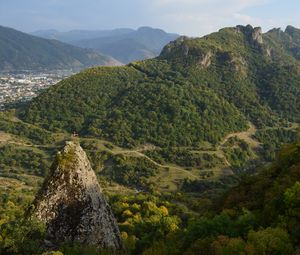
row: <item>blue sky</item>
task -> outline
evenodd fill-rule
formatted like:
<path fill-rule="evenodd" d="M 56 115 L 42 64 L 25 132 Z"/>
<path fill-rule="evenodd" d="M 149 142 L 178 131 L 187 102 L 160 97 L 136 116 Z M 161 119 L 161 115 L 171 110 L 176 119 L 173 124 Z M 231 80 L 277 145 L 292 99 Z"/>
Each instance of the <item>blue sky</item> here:
<path fill-rule="evenodd" d="M 217 30 L 226 26 L 234 26 L 238 24 L 251 24 L 254 26 L 262 26 L 265 31 L 274 27 L 284 27 L 289 24 L 300 28 L 300 0 L 0 0 L 0 25 L 12 27 L 27 32 L 43 29 L 56 29 L 61 31 L 65 31 L 75 29 L 108 29 L 124 27 L 136 28 L 142 26 L 150 26 L 164 29 L 169 32 L 174 32 L 191 36 L 200 36 Z"/>

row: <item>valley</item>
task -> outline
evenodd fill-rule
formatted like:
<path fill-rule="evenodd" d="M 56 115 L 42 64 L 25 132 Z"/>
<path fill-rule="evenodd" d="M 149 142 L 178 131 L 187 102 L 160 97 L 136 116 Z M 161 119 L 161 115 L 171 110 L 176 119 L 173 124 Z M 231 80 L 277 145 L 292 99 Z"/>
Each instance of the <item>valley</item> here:
<path fill-rule="evenodd" d="M 214 146 L 210 145 L 206 148 L 202 146 L 200 148 L 194 147 L 174 147 L 173 149 L 190 153 L 195 156 L 200 155 L 211 155 L 219 160 L 219 165 L 210 167 L 192 166 L 177 164 L 173 162 L 166 162 L 157 157 L 156 155 L 152 156 L 151 152 L 162 150 L 160 147 L 149 144 L 141 145 L 133 149 L 123 148 L 103 139 L 79 137 L 73 137 L 73 135 L 68 133 L 60 133 L 51 132 L 51 143 L 36 144 L 28 136 L 21 136 L 1 131 L 0 134 L 0 144 L 1 148 L 11 145 L 20 150 L 30 150 L 36 153 L 43 154 L 44 160 L 51 161 L 52 151 L 57 151 L 66 140 L 72 140 L 80 142 L 90 155 L 94 153 L 99 155 L 106 154 L 110 157 L 120 157 L 130 161 L 131 158 L 146 160 L 157 168 L 157 172 L 149 180 L 153 186 L 153 190 L 161 192 L 174 192 L 179 191 L 184 180 L 197 180 L 216 181 L 225 176 L 234 176 L 236 168 L 230 163 L 226 150 L 234 148 L 240 148 L 237 142 L 242 141 L 248 145 L 251 152 L 251 157 L 247 158 L 247 161 L 254 160 L 260 157 L 258 152 L 262 144 L 255 139 L 255 135 L 257 131 L 263 131 L 266 129 L 257 129 L 253 124 L 249 123 L 248 131 L 236 132 L 226 135 L 226 137 Z M 98 161 L 90 157 L 91 162 L 95 167 L 99 176 L 103 176 L 102 172 L 112 167 L 109 159 Z M 6 122 L 12 125 L 16 123 L 24 125 L 31 129 L 39 128 L 39 127 L 25 123 L 11 114 L 6 116 L 2 114 Z M 20 169 L 20 174 L 14 175 L 13 179 L 19 176 L 23 178 L 25 174 L 28 177 L 34 179 L 36 175 L 27 175 L 25 169 Z M 299 126 L 296 122 L 287 129 L 296 132 Z M 12 166 L 7 165 L 12 173 L 17 170 Z M 139 187 L 128 185 L 130 189 L 134 190 Z M 112 192 L 112 187 L 106 187 Z M 0 175 L 7 176 L 7 172 Z M 117 183 L 111 186 L 118 187 Z M 276 127 L 272 128 L 266 130 L 276 129 Z M 234 142 L 229 143 L 230 139 Z"/>
<path fill-rule="evenodd" d="M 98 183 L 72 185 L 74 179 L 84 183 L 84 176 L 71 177 L 69 170 L 74 174 L 80 167 L 89 176 L 90 164 L 118 222 L 120 237 L 126 248 L 126 254 L 158 254 L 191 255 L 203 250 L 205 255 L 244 254 L 272 254 L 260 252 L 260 242 L 268 244 L 274 239 L 279 243 L 269 249 L 276 254 L 292 254 L 293 249 L 299 249 L 298 236 L 299 216 L 296 212 L 299 205 L 299 180 L 300 100 L 300 65 L 297 52 L 291 48 L 299 44 L 298 37 L 300 30 L 290 27 L 283 31 L 262 33 L 261 29 L 249 25 L 226 28 L 201 38 L 182 37 L 166 45 L 158 57 L 115 67 L 93 67 L 71 76 L 46 89 L 33 99 L 15 108 L 0 112 L 0 249 L 17 254 L 21 251 L 44 250 L 40 243 L 44 239 L 45 227 L 34 221 L 24 220 L 23 216 L 32 206 L 32 202 L 43 181 L 52 176 L 50 184 L 54 197 L 68 195 L 71 208 L 66 213 L 77 217 L 77 207 L 83 205 L 90 206 L 89 201 L 95 198 L 90 192 Z M 99 254 L 93 247 L 71 243 L 58 248 L 65 254 Z M 87 201 L 78 204 L 72 202 L 73 196 L 79 190 L 88 195 Z M 54 187 L 64 189 L 70 185 L 66 192 L 59 193 Z M 58 174 L 60 183 L 55 183 L 54 171 Z"/>
<path fill-rule="evenodd" d="M 57 70 L 53 71 L 38 73 L 30 72 L 8 73 L 4 73 L 0 74 L 0 109 L 4 109 L 8 106 L 10 106 L 26 102 L 31 100 L 39 94 L 44 90 L 57 83 L 63 79 L 68 77 L 75 73 L 69 70 Z"/>
<path fill-rule="evenodd" d="M 0 123 L 2 146 L 14 145 L 21 154 L 23 149 L 32 149 L 38 160 L 35 164 L 41 165 L 44 172 L 50 164 L 51 158 L 65 140 L 71 139 L 78 140 L 87 151 L 93 166 L 99 177 L 130 188 L 144 191 L 151 190 L 162 192 L 176 192 L 186 188 L 188 181 L 209 186 L 208 190 L 218 183 L 222 186 L 232 185 L 237 181 L 235 177 L 242 173 L 249 173 L 261 162 L 272 160 L 282 144 L 297 140 L 299 127 L 297 116 L 298 108 L 291 105 L 292 100 L 277 99 L 276 91 L 281 90 L 284 83 L 275 84 L 274 92 L 270 88 L 269 95 L 292 109 L 284 116 L 266 97 L 264 89 L 248 76 L 255 76 L 259 81 L 260 75 L 252 66 L 261 65 L 264 70 L 270 65 L 268 56 L 263 54 L 271 39 L 278 43 L 269 33 L 262 35 L 257 28 L 239 26 L 235 28 L 226 28 L 203 39 L 193 39 L 181 38 L 167 45 L 158 58 L 139 62 L 135 62 L 123 67 L 115 67 L 91 68 L 64 80 L 46 91 L 30 102 L 22 109 L 6 114 Z M 233 63 L 235 53 L 248 61 L 248 68 L 246 77 Z M 273 53 L 282 54 L 284 60 L 276 60 L 272 64 L 282 68 L 283 77 L 285 62 L 292 57 L 279 52 L 275 46 Z M 252 41 L 251 33 L 256 33 L 266 41 Z M 207 59 L 206 51 L 211 59 L 205 66 L 199 67 L 203 58 Z M 22 167 L 28 163 L 16 162 L 17 168 L 24 173 Z M 231 45 L 244 42 L 238 52 Z M 220 44 L 219 36 L 227 37 L 227 41 Z M 288 83 L 297 91 L 297 83 Z M 7 164 L 4 172 L 13 172 Z M 289 76 L 296 79 L 297 73 L 291 72 Z M 69 135 L 75 132 L 79 134 L 79 138 Z M 291 96 L 289 87 L 285 92 Z M 215 44 L 219 44 L 220 49 L 215 49 Z M 182 47 L 188 49 L 182 52 Z M 292 62 L 297 67 L 298 62 Z M 230 59 L 223 59 L 225 55 Z M 276 142 L 272 141 L 276 135 Z"/>

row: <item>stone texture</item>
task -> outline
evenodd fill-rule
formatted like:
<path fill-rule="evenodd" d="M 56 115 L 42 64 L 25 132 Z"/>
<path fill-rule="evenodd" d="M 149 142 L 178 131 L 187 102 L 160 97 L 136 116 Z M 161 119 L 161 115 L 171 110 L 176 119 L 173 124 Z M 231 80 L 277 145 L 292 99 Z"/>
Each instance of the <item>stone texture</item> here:
<path fill-rule="evenodd" d="M 257 27 L 253 29 L 252 38 L 255 42 L 259 44 L 263 44 L 262 29 L 259 27 Z"/>
<path fill-rule="evenodd" d="M 47 225 L 47 241 L 49 241 L 55 246 L 65 242 L 71 242 L 76 241 L 83 244 L 94 245 L 100 248 L 110 248 L 114 250 L 118 250 L 122 248 L 120 234 L 117 223 L 109 206 L 102 192 L 96 176 L 84 151 L 78 144 L 68 141 L 62 152 L 58 153 L 57 157 L 50 171 L 49 175 L 45 180 L 34 202 L 34 209 L 33 214 Z"/>
<path fill-rule="evenodd" d="M 208 68 L 211 64 L 211 60 L 213 55 L 211 51 L 209 51 L 209 52 L 203 55 L 204 56 L 200 58 L 199 63 L 200 67 L 204 68 Z"/>
<path fill-rule="evenodd" d="M 240 33 L 242 33 L 248 38 L 250 42 L 257 46 L 261 46 L 263 43 L 263 36 L 261 27 L 257 27 L 253 28 L 251 25 L 243 26 L 240 25 L 236 26 L 236 31 Z"/>

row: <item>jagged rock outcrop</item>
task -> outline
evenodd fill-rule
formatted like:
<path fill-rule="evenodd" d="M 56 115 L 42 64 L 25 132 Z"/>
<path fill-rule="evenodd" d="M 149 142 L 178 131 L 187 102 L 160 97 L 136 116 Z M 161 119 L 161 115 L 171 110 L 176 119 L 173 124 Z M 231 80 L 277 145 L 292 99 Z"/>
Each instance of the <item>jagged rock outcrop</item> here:
<path fill-rule="evenodd" d="M 200 67 L 205 68 L 209 67 L 211 64 L 211 60 L 213 55 L 211 51 L 208 51 L 208 53 L 203 55 L 202 59 L 201 57 L 200 59 L 198 63 L 199 63 Z"/>
<path fill-rule="evenodd" d="M 182 56 L 188 56 L 189 52 L 189 47 L 186 42 L 187 40 L 188 42 L 188 37 L 184 36 L 182 36 L 177 39 L 171 42 L 164 47 L 160 55 L 162 57 L 166 57 L 171 56 L 174 54 Z M 177 52 L 174 52 L 175 51 Z"/>
<path fill-rule="evenodd" d="M 252 37 L 253 41 L 254 41 L 258 44 L 263 44 L 262 30 L 261 27 L 257 27 L 253 29 Z"/>
<path fill-rule="evenodd" d="M 254 28 L 250 25 L 244 26 L 238 25 L 236 28 L 237 32 L 241 32 L 241 33 L 245 34 L 245 36 L 249 38 L 250 42 L 257 46 L 259 46 L 263 44 L 263 36 L 261 27 L 256 27 Z"/>
<path fill-rule="evenodd" d="M 33 213 L 37 218 L 46 223 L 47 229 L 47 240 L 54 246 L 64 242 L 71 242 L 75 241 L 83 244 L 94 245 L 100 248 L 110 248 L 114 250 L 118 250 L 122 247 L 120 234 L 117 223 L 109 206 L 101 190 L 95 174 L 85 153 L 78 143 L 68 142 L 62 151 L 58 153 L 57 157 L 34 202 L 34 209 Z"/>

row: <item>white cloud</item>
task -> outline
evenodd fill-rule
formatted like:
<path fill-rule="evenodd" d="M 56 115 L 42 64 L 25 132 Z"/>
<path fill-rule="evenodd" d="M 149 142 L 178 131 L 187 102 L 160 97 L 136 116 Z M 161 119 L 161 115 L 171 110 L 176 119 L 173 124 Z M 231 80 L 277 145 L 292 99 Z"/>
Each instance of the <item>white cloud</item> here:
<path fill-rule="evenodd" d="M 174 31 L 174 26 L 177 31 L 190 35 L 197 36 L 206 34 L 217 30 L 225 26 L 233 26 L 239 24 L 252 24 L 256 26 L 271 22 L 262 18 L 249 16 L 243 13 L 247 8 L 249 8 L 265 4 L 274 0 L 154 0 L 154 5 L 152 1 L 151 9 L 155 12 L 158 17 L 154 25 L 159 26 L 164 26 L 166 29 Z"/>

